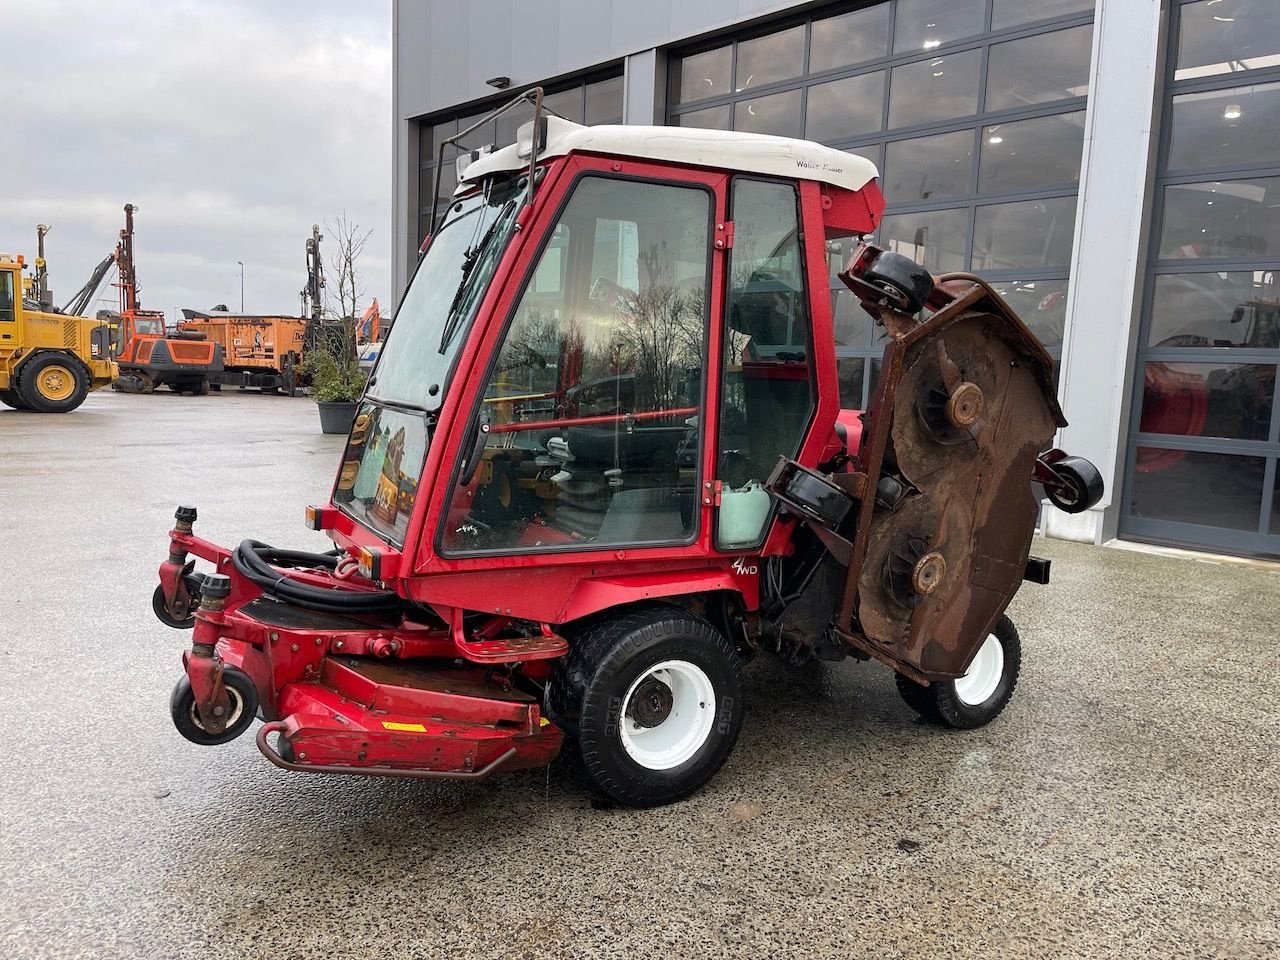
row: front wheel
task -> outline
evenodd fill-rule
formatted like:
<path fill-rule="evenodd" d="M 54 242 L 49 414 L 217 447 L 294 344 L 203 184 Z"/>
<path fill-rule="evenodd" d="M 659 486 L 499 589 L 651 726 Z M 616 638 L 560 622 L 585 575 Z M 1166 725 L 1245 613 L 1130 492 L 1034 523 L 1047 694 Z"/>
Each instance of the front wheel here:
<path fill-rule="evenodd" d="M 925 688 L 901 675 L 897 679 L 897 688 L 904 701 L 927 721 L 958 729 L 973 729 L 989 723 L 1003 711 L 1013 694 L 1020 671 L 1021 657 L 1020 639 L 1015 626 L 1008 616 L 1002 616 L 980 646 L 963 677 L 952 680 L 936 681 Z"/>
<path fill-rule="evenodd" d="M 600 621 L 577 637 L 567 658 L 558 667 L 548 692 L 548 712 L 567 734 L 593 788 L 618 803 L 636 807 L 656 806 L 682 799 L 706 784 L 727 760 L 741 728 L 743 713 L 739 656 L 729 640 L 705 620 L 679 607 L 649 605 Z"/>
<path fill-rule="evenodd" d="M 208 731 L 200 720 L 189 678 L 184 675 L 178 682 L 171 696 L 171 716 L 175 727 L 182 736 L 192 742 L 203 746 L 223 744 L 241 735 L 251 724 L 259 708 L 259 697 L 251 679 L 242 671 L 233 667 L 225 667 L 221 677 L 229 695 L 230 707 L 224 731 L 215 734 Z"/>
<path fill-rule="evenodd" d="M 25 363 L 19 373 L 18 391 L 20 398 L 30 409 L 44 413 L 68 413 L 80 406 L 88 395 L 90 383 L 86 370 L 78 360 L 55 353 L 43 353 L 35 356 Z"/>

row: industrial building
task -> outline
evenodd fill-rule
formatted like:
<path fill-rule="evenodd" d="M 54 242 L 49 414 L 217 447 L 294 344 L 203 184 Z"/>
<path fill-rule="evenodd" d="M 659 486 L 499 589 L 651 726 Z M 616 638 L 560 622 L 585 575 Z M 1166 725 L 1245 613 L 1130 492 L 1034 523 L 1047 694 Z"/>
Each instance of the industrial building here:
<path fill-rule="evenodd" d="M 1046 511 L 1048 534 L 1096 543 L 1119 538 L 1257 556 L 1280 557 L 1280 397 L 1275 386 L 1280 347 L 1280 4 L 1267 0 L 892 0 L 814 4 L 741 0 L 622 2 L 618 0 L 498 0 L 395 2 L 394 9 L 395 284 L 403 289 L 429 227 L 436 174 L 446 195 L 453 187 L 452 156 L 440 165 L 437 144 L 522 89 L 541 83 L 555 112 L 585 123 L 673 124 L 806 137 L 875 161 L 888 204 L 878 240 L 940 272 L 972 269 L 997 285 L 1059 361 L 1059 395 L 1070 422 L 1060 444 L 1096 462 L 1108 480 L 1108 495 L 1093 511 L 1075 516 Z M 837 352 L 846 406 L 864 406 L 875 381 L 882 336 L 833 274 L 845 250 L 832 250 L 832 298 L 840 332 Z M 514 141 L 513 115 L 474 135 L 473 144 Z"/>

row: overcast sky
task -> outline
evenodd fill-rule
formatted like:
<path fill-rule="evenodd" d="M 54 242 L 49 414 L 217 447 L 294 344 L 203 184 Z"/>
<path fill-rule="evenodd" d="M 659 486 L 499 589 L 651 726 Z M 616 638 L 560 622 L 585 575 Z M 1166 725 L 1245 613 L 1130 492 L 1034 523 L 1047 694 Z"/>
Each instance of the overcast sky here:
<path fill-rule="evenodd" d="M 361 263 L 370 295 L 390 301 L 391 155 L 390 0 L 134 0 L 104 3 L 93 0 L 39 0 L 5 6 L 5 50 L 0 59 L 0 84 L 9 113 L 1 139 L 6 174 L 0 204 L 0 249 L 35 259 L 35 224 L 53 224 L 45 246 L 56 303 L 67 302 L 116 242 L 126 201 L 136 204 L 135 253 L 143 306 L 174 312 L 177 307 L 239 306 L 239 259 L 245 262 L 245 308 L 250 312 L 296 315 L 305 278 L 304 244 L 313 223 L 332 222 L 341 212 L 373 233 Z M 112 305 L 117 292 L 105 284 L 95 307 Z"/>

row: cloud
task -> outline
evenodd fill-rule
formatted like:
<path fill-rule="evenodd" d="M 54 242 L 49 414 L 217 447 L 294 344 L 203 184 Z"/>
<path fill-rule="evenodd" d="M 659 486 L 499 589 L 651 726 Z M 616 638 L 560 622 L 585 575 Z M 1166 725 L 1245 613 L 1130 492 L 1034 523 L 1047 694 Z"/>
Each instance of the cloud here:
<path fill-rule="evenodd" d="M 57 301 L 69 299 L 115 242 L 126 201 L 136 204 L 136 257 L 143 304 L 165 309 L 239 304 L 239 259 L 245 262 L 246 307 L 249 311 L 296 313 L 304 275 L 304 242 L 313 225 L 345 215 L 373 233 L 362 262 L 368 295 L 391 301 L 391 64 L 389 3 L 346 3 L 335 0 L 136 0 L 126 5 L 46 0 L 23 8 L 22 42 L 8 45 L 2 70 L 7 103 L 17 111 L 17 143 L 1 133 L 8 174 L 0 201 L 0 248 L 34 256 L 35 223 L 53 223 L 46 247 Z"/>

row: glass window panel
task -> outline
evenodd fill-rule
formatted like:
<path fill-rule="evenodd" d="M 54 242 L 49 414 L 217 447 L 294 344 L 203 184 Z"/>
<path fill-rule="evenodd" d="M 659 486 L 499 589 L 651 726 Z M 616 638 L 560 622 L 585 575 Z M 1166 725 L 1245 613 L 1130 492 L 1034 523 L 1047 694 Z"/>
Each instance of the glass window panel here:
<path fill-rule="evenodd" d="M 840 288 L 831 290 L 835 340 L 836 348 L 864 348 L 870 346 L 872 341 L 871 333 L 874 322 L 855 295 L 841 284 Z"/>
<path fill-rule="evenodd" d="M 978 208 L 973 239 L 973 270 L 978 271 L 1051 266 L 1066 267 L 1070 261 L 1077 201 L 1075 196 L 990 205 Z"/>
<path fill-rule="evenodd" d="M 992 30 L 998 30 L 1027 23 L 1091 11 L 1094 9 L 1094 0 L 994 0 Z"/>
<path fill-rule="evenodd" d="M 799 25 L 791 28 L 739 43 L 738 47 L 735 86 L 737 92 L 747 91 L 760 86 L 801 76 L 804 68 L 804 25 Z"/>
<path fill-rule="evenodd" d="M 1136 468 L 1131 486 L 1130 511 L 1132 516 L 1253 531 L 1258 529 L 1265 465 L 1265 458 L 1165 449 L 1139 446 L 1136 452 Z"/>
<path fill-rule="evenodd" d="M 583 92 L 582 87 L 576 86 L 568 90 L 546 95 L 543 100 L 544 106 L 567 119 L 574 122 L 581 123 L 583 119 Z"/>
<path fill-rule="evenodd" d="M 877 132 L 882 128 L 882 114 L 885 74 L 882 70 L 816 85 L 808 89 L 805 136 L 809 139 L 824 142 L 848 139 Z"/>
<path fill-rule="evenodd" d="M 966 208 L 886 216 L 882 221 L 880 233 L 882 247 L 907 256 L 936 273 L 960 271 L 965 268 L 966 231 L 968 215 Z"/>
<path fill-rule="evenodd" d="M 726 104 L 721 106 L 713 107 L 681 114 L 674 116 L 672 123 L 677 126 L 725 130 L 731 129 L 731 106 Z"/>
<path fill-rule="evenodd" d="M 1179 43 L 1175 81 L 1276 66 L 1280 64 L 1280 5 L 1273 0 L 1204 0 L 1180 6 Z"/>
<path fill-rule="evenodd" d="M 890 100 L 889 127 L 894 128 L 958 118 L 974 114 L 977 106 L 977 94 L 980 69 L 980 51 L 975 50 L 933 58 L 897 67 L 892 70 Z"/>
<path fill-rule="evenodd" d="M 1247 180 L 1219 181 L 1165 186 L 1160 258 L 1193 259 L 1220 257 L 1238 257 L 1275 256 L 1280 249 L 1280 177 L 1266 177 Z"/>
<path fill-rule="evenodd" d="M 541 256 L 552 263 L 566 257 L 579 263 L 556 292 L 537 294 L 531 284 L 522 292 L 484 393 L 483 414 L 490 419 L 490 436 L 472 485 L 453 489 L 450 515 L 465 520 L 444 525 L 445 549 L 463 551 L 687 540 L 697 528 L 698 414 L 701 406 L 711 199 L 703 189 L 590 177 L 580 180 L 560 219 L 568 246 L 552 243 Z M 659 262 L 643 254 L 650 249 L 664 250 Z"/>
<path fill-rule="evenodd" d="M 532 116 L 530 107 L 518 106 L 496 118 L 495 145 L 500 147 L 510 145 L 516 142 L 518 128 L 524 123 L 530 121 Z"/>
<path fill-rule="evenodd" d="M 1087 95 L 1090 75 L 1092 24 L 993 45 L 990 50 L 986 94 L 986 109 L 991 112 Z"/>
<path fill-rule="evenodd" d="M 837 363 L 840 404 L 842 409 L 863 410 L 864 383 L 866 363 L 865 358 L 838 358 Z"/>
<path fill-rule="evenodd" d="M 866 159 L 875 164 L 878 171 L 882 169 L 880 157 L 881 152 L 879 144 L 850 147 L 845 148 L 843 151 Z"/>
<path fill-rule="evenodd" d="M 974 135 L 971 129 L 951 133 L 890 143 L 886 147 L 885 171 L 883 181 L 886 200 L 893 202 L 934 199 L 969 194 L 970 189 Z"/>
<path fill-rule="evenodd" d="M 682 58 L 677 65 L 677 102 L 682 103 L 730 93 L 732 58 L 732 44 Z"/>
<path fill-rule="evenodd" d="M 1280 293 L 1273 272 L 1231 272 L 1163 274 L 1155 278 L 1148 343 L 1151 347 L 1235 347 L 1261 349 L 1280 349 Z"/>
<path fill-rule="evenodd" d="M 464 138 L 463 145 L 468 148 L 473 149 L 481 146 L 495 143 L 495 124 L 491 121 L 481 126 Z M 491 110 L 486 110 L 471 115 L 458 118 L 458 132 L 465 130 L 482 119 Z"/>
<path fill-rule="evenodd" d="M 915 50 L 931 50 L 946 42 L 979 34 L 983 31 L 986 0 L 898 0 L 896 13 L 894 47 L 895 52 L 907 52 Z"/>
<path fill-rule="evenodd" d="M 811 375 L 811 329 L 799 240 L 798 201 L 795 185 L 734 178 L 730 205 L 736 233 L 730 260 L 722 375 L 721 437 L 733 451 L 722 453 L 720 475 L 730 489 L 744 494 L 766 479 L 781 456 L 795 456 L 815 404 Z M 729 494 L 720 514 L 716 541 L 721 548 L 758 542 L 769 515 L 767 496 L 754 500 Z"/>
<path fill-rule="evenodd" d="M 979 178 L 979 191 L 985 193 L 1014 191 L 1034 187 L 1078 183 L 1082 156 L 1085 112 L 1079 111 L 1015 122 L 991 125 L 983 129 Z"/>
<path fill-rule="evenodd" d="M 734 105 L 734 130 L 794 137 L 801 136 L 800 89 L 750 100 L 740 101 Z"/>
<path fill-rule="evenodd" d="M 1278 130 L 1280 126 L 1280 82 L 1177 95 L 1173 99 L 1172 137 L 1167 167 L 1171 170 L 1243 165 L 1275 161 Z"/>
<path fill-rule="evenodd" d="M 419 159 L 420 163 L 428 163 L 434 160 L 434 155 L 432 135 L 432 126 L 425 123 L 419 123 Z"/>
<path fill-rule="evenodd" d="M 1269 435 L 1276 370 L 1275 365 L 1148 362 L 1145 366 L 1140 431 L 1148 433 L 1227 438 L 1265 441 Z"/>
<path fill-rule="evenodd" d="M 1271 533 L 1280 535 L 1280 483 L 1276 483 L 1274 488 L 1272 500 L 1272 506 L 1269 525 Z"/>
<path fill-rule="evenodd" d="M 623 115 L 623 78 L 620 76 L 585 85 L 586 108 L 585 123 L 590 124 L 598 124 L 621 123 Z"/>
<path fill-rule="evenodd" d="M 888 53 L 889 3 L 882 3 L 874 7 L 814 21 L 811 30 L 809 70 L 811 74 L 883 57 Z"/>
<path fill-rule="evenodd" d="M 450 137 L 458 132 L 456 120 L 452 120 L 444 123 L 437 124 L 432 128 L 431 141 L 433 145 L 431 156 L 421 158 L 425 162 L 436 162 L 442 142 L 445 138 Z M 446 160 L 456 157 L 457 151 L 455 146 L 451 145 L 445 148 L 445 156 Z"/>
<path fill-rule="evenodd" d="M 992 284 L 996 290 L 1045 346 L 1058 347 L 1063 342 L 1069 281 L 1059 279 L 1018 281 Z"/>

